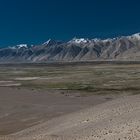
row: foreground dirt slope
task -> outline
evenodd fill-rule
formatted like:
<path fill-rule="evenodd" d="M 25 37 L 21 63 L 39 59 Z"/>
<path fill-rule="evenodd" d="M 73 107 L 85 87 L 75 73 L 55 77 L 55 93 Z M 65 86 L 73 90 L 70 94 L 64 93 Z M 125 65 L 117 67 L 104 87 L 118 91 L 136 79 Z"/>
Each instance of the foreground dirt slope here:
<path fill-rule="evenodd" d="M 91 108 L 67 115 L 56 118 L 49 121 L 45 123 L 20 132 L 9 136 L 9 140 L 11 139 L 18 140 L 139 140 L 140 136 L 140 95 L 135 95 L 133 96 L 121 97 L 121 98 L 101 104 Z"/>
<path fill-rule="evenodd" d="M 108 100 L 116 98 L 115 96 L 100 96 L 96 95 L 85 97 L 81 97 L 78 92 L 73 92 L 73 94 L 67 93 L 66 91 L 66 94 L 62 94 L 61 91 L 51 90 L 35 90 L 20 88 L 16 88 L 0 87 L 0 136 L 2 136 L 12 134 L 31 127 L 42 123 L 57 117 L 66 115 L 67 114 L 71 114 L 72 112 L 76 112 L 82 109 L 88 108 L 91 106 L 95 106 L 98 104 L 108 101 Z"/>

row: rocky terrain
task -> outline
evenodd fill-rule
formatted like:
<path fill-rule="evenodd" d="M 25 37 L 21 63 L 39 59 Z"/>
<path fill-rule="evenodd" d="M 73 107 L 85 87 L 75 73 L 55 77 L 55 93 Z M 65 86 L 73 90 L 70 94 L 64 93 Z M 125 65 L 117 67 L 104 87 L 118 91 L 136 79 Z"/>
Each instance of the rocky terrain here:
<path fill-rule="evenodd" d="M 0 62 L 57 62 L 61 62 L 66 61 L 64 62 L 75 61 L 88 61 L 113 60 L 117 60 L 126 61 L 124 60 L 131 61 L 139 61 L 140 59 L 140 33 L 139 33 L 129 36 L 125 36 L 109 39 L 102 40 L 100 39 L 85 39 L 83 38 L 79 39 L 75 38 L 67 42 L 60 41 L 50 40 L 40 45 L 29 45 L 23 44 L 11 47 L 1 48 L 0 51 Z"/>

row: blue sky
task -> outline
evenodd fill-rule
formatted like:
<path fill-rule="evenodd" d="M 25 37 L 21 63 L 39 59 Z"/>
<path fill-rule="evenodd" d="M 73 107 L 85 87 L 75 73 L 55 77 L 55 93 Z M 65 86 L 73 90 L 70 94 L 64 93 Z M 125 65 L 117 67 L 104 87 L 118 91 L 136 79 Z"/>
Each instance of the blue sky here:
<path fill-rule="evenodd" d="M 0 46 L 5 46 L 23 43 L 34 44 L 39 44 L 49 39 L 50 38 L 60 40 L 68 40 L 74 37 L 79 37 L 92 38 L 96 37 L 105 38 L 118 36 L 125 35 L 129 35 L 140 31 L 140 11 L 139 13 L 140 5 L 140 1 L 136 0 L 0 0 Z"/>

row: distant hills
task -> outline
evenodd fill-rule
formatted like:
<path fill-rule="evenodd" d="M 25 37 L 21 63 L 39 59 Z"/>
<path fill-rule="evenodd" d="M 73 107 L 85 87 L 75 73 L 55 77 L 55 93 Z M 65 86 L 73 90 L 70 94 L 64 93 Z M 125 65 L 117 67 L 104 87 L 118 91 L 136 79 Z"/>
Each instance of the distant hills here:
<path fill-rule="evenodd" d="M 106 40 L 96 39 L 85 39 L 83 38 L 79 39 L 75 38 L 67 42 L 52 40 L 51 39 L 44 43 L 40 45 L 34 45 L 36 46 L 30 45 L 22 44 L 10 47 L 2 48 L 0 50 L 0 62 L 54 62 L 85 61 L 90 61 L 94 60 L 99 61 L 117 60 L 121 61 L 139 61 L 140 59 L 140 33 L 139 33 L 129 36 L 125 36 L 113 38 L 105 39 Z"/>

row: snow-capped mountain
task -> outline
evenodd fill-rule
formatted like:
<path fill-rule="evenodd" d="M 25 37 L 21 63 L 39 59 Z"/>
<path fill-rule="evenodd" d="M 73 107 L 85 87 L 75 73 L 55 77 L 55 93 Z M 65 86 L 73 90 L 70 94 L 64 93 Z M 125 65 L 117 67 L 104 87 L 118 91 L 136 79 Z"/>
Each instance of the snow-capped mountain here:
<path fill-rule="evenodd" d="M 49 40 L 43 43 L 42 45 L 45 46 L 58 45 L 62 43 L 62 41 L 58 41 L 50 39 Z"/>
<path fill-rule="evenodd" d="M 16 46 L 19 48 L 24 48 L 22 47 L 27 48 L 28 48 L 28 45 L 26 44 L 20 44 Z"/>
<path fill-rule="evenodd" d="M 135 39 L 140 40 L 140 33 L 136 33 L 136 34 L 131 35 L 133 36 L 128 36 L 129 39 Z"/>
<path fill-rule="evenodd" d="M 81 39 L 75 38 L 74 38 L 68 42 L 71 43 L 77 43 L 75 44 L 87 43 L 91 41 L 89 39 L 79 38 Z"/>
<path fill-rule="evenodd" d="M 125 36 L 113 38 L 105 39 L 100 39 L 94 38 L 96 39 L 75 38 L 67 42 L 52 40 L 50 39 L 44 43 L 40 45 L 35 45 L 35 46 L 24 44 L 17 45 L 12 47 L 2 48 L 0 50 L 0 62 L 45 62 L 54 61 L 52 62 L 61 61 L 78 61 L 99 60 L 97 61 L 104 60 L 124 60 L 131 61 L 140 60 L 140 33 L 139 33 L 129 36 Z"/>

